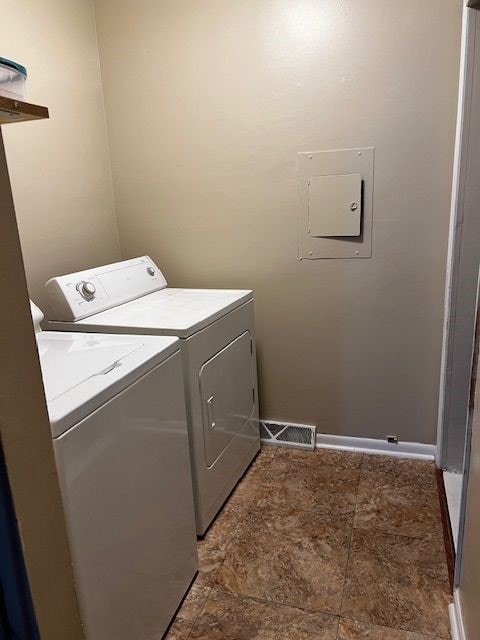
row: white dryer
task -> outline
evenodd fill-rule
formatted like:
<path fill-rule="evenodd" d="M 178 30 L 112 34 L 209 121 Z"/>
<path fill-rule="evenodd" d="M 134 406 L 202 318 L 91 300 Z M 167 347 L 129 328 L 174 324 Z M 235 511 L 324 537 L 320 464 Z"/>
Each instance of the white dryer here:
<path fill-rule="evenodd" d="M 170 289 L 161 271 L 148 256 L 133 259 L 51 279 L 47 283 L 49 328 L 55 330 L 166 335 L 180 337 L 183 362 L 197 528 L 197 533 L 202 536 L 259 449 L 257 371 L 252 290 Z"/>
<path fill-rule="evenodd" d="M 44 315 L 32 304 L 32 309 L 58 473 L 82 621 L 87 640 L 149 640 L 162 637 L 197 571 L 196 539 L 181 361 L 179 340 L 167 337 L 106 335 L 41 331 L 39 324 Z"/>

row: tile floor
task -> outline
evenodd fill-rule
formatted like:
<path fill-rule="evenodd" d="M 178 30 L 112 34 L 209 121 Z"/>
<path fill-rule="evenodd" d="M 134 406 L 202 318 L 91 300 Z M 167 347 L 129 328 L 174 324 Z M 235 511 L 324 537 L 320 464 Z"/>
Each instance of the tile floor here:
<path fill-rule="evenodd" d="M 167 640 L 379 640 L 432 640 L 450 637 L 447 608 L 450 601 L 449 586 L 434 466 L 429 462 L 325 450 L 306 452 L 288 448 L 264 447 L 199 546 L 200 571 L 169 632 Z"/>

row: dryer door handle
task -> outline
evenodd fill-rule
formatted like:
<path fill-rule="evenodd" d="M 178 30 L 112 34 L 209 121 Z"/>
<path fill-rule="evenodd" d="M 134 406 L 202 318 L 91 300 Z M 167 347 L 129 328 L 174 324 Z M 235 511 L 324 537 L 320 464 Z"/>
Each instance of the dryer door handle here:
<path fill-rule="evenodd" d="M 209 425 L 209 430 L 213 430 L 216 426 L 216 424 L 214 414 L 214 395 L 210 396 L 206 402 L 207 410 L 207 418 Z"/>

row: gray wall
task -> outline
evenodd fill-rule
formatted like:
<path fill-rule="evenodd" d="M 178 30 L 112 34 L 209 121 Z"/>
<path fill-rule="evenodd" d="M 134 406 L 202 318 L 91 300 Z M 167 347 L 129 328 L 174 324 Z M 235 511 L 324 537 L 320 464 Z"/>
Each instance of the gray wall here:
<path fill-rule="evenodd" d="M 117 216 L 124 258 L 148 252 L 163 268 L 171 286 L 248 287 L 255 289 L 262 416 L 317 424 L 321 432 L 383 438 L 388 432 L 405 440 L 435 442 L 446 252 L 458 76 L 461 0 L 408 0 L 400 4 L 383 0 L 264 1 L 180 0 L 173 3 L 155 0 L 97 0 L 95 4 Z M 372 259 L 297 261 L 297 199 L 295 165 L 296 152 L 374 145 L 376 157 Z"/>

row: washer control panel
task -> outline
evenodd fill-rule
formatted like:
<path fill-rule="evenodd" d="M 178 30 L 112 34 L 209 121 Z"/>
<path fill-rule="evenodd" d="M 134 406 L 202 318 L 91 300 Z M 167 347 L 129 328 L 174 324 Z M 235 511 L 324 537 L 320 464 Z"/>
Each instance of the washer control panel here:
<path fill-rule="evenodd" d="M 141 257 L 96 268 L 53 278 L 46 283 L 47 299 L 47 316 L 49 320 L 66 321 L 76 321 L 106 310 L 152 292 L 166 287 L 167 283 L 161 271 L 147 255 Z"/>

